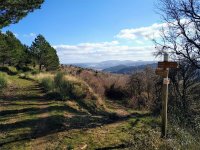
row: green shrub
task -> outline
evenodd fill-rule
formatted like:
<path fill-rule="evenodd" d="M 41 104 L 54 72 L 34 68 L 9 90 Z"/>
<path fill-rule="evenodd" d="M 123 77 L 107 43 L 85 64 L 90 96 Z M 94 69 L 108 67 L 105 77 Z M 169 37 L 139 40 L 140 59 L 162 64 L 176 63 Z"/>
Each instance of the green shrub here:
<path fill-rule="evenodd" d="M 25 73 L 21 73 L 17 76 L 19 76 L 19 78 L 24 79 L 32 79 L 30 77 L 30 73 L 26 72 Z"/>
<path fill-rule="evenodd" d="M 76 74 L 79 75 L 80 75 L 83 70 L 82 68 L 81 68 L 77 70 Z"/>
<path fill-rule="evenodd" d="M 68 81 L 63 79 L 63 81 L 62 79 L 59 85 L 59 89 L 58 89 L 61 96 L 63 100 L 65 100 L 71 98 L 72 96 L 73 84 L 72 86 L 71 82 Z"/>
<path fill-rule="evenodd" d="M 4 74 L 0 74 L 0 91 L 1 91 L 5 88 L 7 87 L 8 83 L 7 79 Z"/>
<path fill-rule="evenodd" d="M 26 78 L 26 74 L 24 73 L 20 73 L 19 76 L 19 78 L 24 79 Z"/>
<path fill-rule="evenodd" d="M 15 75 L 19 73 L 18 72 L 16 68 L 16 67 L 11 66 L 9 67 L 8 67 L 11 74 Z"/>
<path fill-rule="evenodd" d="M 57 74 L 54 79 L 54 82 L 57 92 L 60 93 L 61 96 L 63 100 L 71 98 L 74 99 L 78 99 L 85 98 L 86 96 L 86 89 L 87 91 L 86 86 L 84 89 L 84 86 L 80 83 L 81 84 L 71 81 L 70 81 L 64 78 L 65 74 L 60 72 L 58 73 Z"/>
<path fill-rule="evenodd" d="M 63 81 L 64 79 L 64 73 L 60 72 L 59 73 L 58 72 L 54 78 L 54 80 L 56 88 L 59 88 L 60 89 Z"/>
<path fill-rule="evenodd" d="M 41 78 L 40 84 L 41 82 L 41 86 L 45 89 L 44 90 L 48 92 L 50 91 L 53 91 L 55 86 L 54 87 L 54 83 L 52 79 L 50 78 L 43 78 L 42 80 Z"/>
<path fill-rule="evenodd" d="M 72 86 L 68 80 L 67 82 L 64 78 L 64 73 L 60 72 L 59 73 L 58 72 L 54 78 L 54 83 L 57 91 L 60 95 L 63 100 L 66 99 L 68 99 L 70 96 L 71 91 L 72 87 Z"/>
<path fill-rule="evenodd" d="M 32 68 L 28 67 L 29 66 L 24 66 L 22 67 L 18 66 L 17 69 L 23 72 L 28 72 L 32 71 Z"/>
<path fill-rule="evenodd" d="M 91 100 L 98 100 L 98 99 L 97 95 L 91 95 Z"/>
<path fill-rule="evenodd" d="M 71 144 L 67 146 L 67 150 L 73 150 L 74 148 Z"/>
<path fill-rule="evenodd" d="M 40 73 L 39 70 L 34 70 L 30 72 L 32 73 L 30 74 L 35 75 Z"/>
<path fill-rule="evenodd" d="M 77 85 L 75 84 L 72 89 L 71 93 L 71 97 L 75 99 L 82 99 L 86 97 L 87 95 L 86 93 L 87 91 L 88 90 L 81 85 Z"/>
<path fill-rule="evenodd" d="M 5 67 L 0 67 L 0 71 L 5 72 L 10 75 L 14 75 L 18 74 L 18 72 L 16 68 L 15 67 L 7 66 L 3 66 Z"/>
<path fill-rule="evenodd" d="M 115 84 L 116 83 L 113 84 L 109 87 L 105 89 L 105 96 L 110 99 L 113 100 L 122 100 L 127 98 L 127 94 L 125 90 L 121 87 L 116 87 Z"/>

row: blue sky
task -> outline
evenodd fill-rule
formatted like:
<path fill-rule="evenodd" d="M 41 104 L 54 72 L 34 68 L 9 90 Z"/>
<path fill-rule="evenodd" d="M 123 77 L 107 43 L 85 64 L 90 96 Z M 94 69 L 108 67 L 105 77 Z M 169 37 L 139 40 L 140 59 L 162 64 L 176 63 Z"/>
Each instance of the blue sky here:
<path fill-rule="evenodd" d="M 159 24 L 160 20 L 159 15 L 155 13 L 155 8 L 154 4 L 157 0 L 58 0 L 60 1 L 52 0 L 46 0 L 39 11 L 37 10 L 30 14 L 18 23 L 9 26 L 3 29 L 3 31 L 10 30 L 15 33 L 18 38 L 24 43 L 30 45 L 38 33 L 44 35 L 51 45 L 55 47 L 62 63 L 93 62 L 108 60 L 154 60 L 154 57 L 151 55 L 154 49 L 154 47 L 150 39 L 158 36 L 157 31 L 161 24 Z"/>

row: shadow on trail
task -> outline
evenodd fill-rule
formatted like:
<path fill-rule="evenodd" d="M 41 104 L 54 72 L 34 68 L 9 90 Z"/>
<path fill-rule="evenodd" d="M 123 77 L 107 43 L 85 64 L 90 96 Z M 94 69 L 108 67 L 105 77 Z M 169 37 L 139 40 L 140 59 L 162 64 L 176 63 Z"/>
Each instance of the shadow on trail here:
<path fill-rule="evenodd" d="M 116 149 L 114 150 L 118 149 L 122 149 L 130 147 L 129 146 L 125 144 L 119 144 L 121 145 L 107 147 L 102 148 L 98 148 L 94 150 L 109 150 Z"/>
<path fill-rule="evenodd" d="M 87 129 L 99 127 L 105 125 L 119 122 L 128 120 L 130 118 L 140 118 L 148 116 L 151 116 L 151 114 L 144 114 L 134 113 L 130 115 L 126 116 L 120 117 L 115 114 L 110 114 L 105 112 L 105 115 L 94 116 L 82 113 L 71 107 L 67 105 L 59 106 L 51 106 L 38 108 L 33 106 L 33 107 L 16 110 L 5 110 L 0 112 L 0 116 L 10 116 L 17 115 L 23 113 L 33 115 L 38 115 L 47 112 L 55 111 L 56 112 L 62 112 L 66 111 L 75 114 L 70 116 L 58 115 L 53 115 L 49 112 L 47 116 L 45 116 L 38 118 L 29 119 L 12 123 L 0 124 L 0 132 L 9 135 L 4 138 L 0 138 L 0 147 L 7 144 L 20 141 L 33 139 L 64 131 L 68 131 L 74 129 Z M 9 105 L 9 101 L 11 106 L 14 101 L 40 102 L 47 102 L 47 106 L 51 102 L 57 102 L 54 100 L 52 100 L 46 97 L 44 92 L 38 85 L 34 85 L 23 90 L 30 90 L 30 93 L 26 94 L 26 93 L 17 94 L 13 96 L 1 97 L 0 98 L 5 99 L 0 101 L 0 104 L 4 104 Z M 79 104 L 79 105 L 95 115 L 96 113 L 91 108 L 86 105 L 80 100 L 76 102 Z M 16 134 L 16 130 L 22 130 L 25 129 L 30 129 L 25 132 L 20 134 Z M 110 149 L 116 149 L 117 147 L 110 147 Z M 124 145 L 119 145 L 119 147 L 122 146 Z"/>
<path fill-rule="evenodd" d="M 0 97 L 1 101 L 0 102 L 3 100 L 5 101 L 6 100 L 7 102 L 12 101 L 10 102 L 15 101 L 25 101 L 36 102 L 40 102 L 45 100 L 48 98 L 46 98 L 42 89 L 39 85 L 33 85 L 29 87 L 25 87 L 13 89 L 9 89 L 9 93 L 13 93 L 12 94 L 6 95 L 0 95 Z"/>
<path fill-rule="evenodd" d="M 16 115 L 20 113 L 24 113 L 30 115 L 35 115 L 44 113 L 54 111 L 58 112 L 62 111 L 66 111 L 71 113 L 82 114 L 86 114 L 81 112 L 80 112 L 73 108 L 67 105 L 63 105 L 65 106 L 52 106 L 41 108 L 36 107 L 28 108 L 21 109 L 17 110 L 9 110 L 1 111 L 0 114 L 1 118 L 3 116 L 11 116 Z"/>
<path fill-rule="evenodd" d="M 139 114 L 135 113 L 128 116 L 115 118 L 116 119 L 110 119 L 110 117 L 106 116 L 95 116 L 81 115 L 77 115 L 70 117 L 66 117 L 62 115 L 58 115 L 50 116 L 44 118 L 30 119 L 18 122 L 7 124 L 0 124 L 0 132 L 11 132 L 14 130 L 22 128 L 31 128 L 31 132 L 19 135 L 13 135 L 11 139 L 10 137 L 4 139 L 0 139 L 0 146 L 14 142 L 25 140 L 42 137 L 51 134 L 59 132 L 66 131 L 74 129 L 87 129 L 99 127 L 108 124 L 115 123 L 127 120 L 130 118 L 134 117 L 141 118 L 146 116 L 150 116 L 152 114 Z"/>
<path fill-rule="evenodd" d="M 1 102 L 0 100 L 0 105 L 3 106 L 16 106 L 14 107 L 22 106 L 22 105 L 26 107 L 31 106 L 42 106 L 51 105 L 55 103 L 55 101 L 49 102 L 34 103 L 19 103 L 13 102 L 5 103 L 1 103 Z"/>

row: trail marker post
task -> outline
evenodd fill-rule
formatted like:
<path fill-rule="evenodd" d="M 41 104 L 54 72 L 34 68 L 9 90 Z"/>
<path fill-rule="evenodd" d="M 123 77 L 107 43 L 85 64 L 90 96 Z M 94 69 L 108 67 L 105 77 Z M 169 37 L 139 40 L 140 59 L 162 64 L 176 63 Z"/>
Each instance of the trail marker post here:
<path fill-rule="evenodd" d="M 162 95 L 162 113 L 161 111 L 162 121 L 161 136 L 162 138 L 166 138 L 167 134 L 167 113 L 168 97 L 168 85 L 170 82 L 169 78 L 168 77 L 169 72 L 169 68 L 178 68 L 178 66 L 177 62 L 169 62 L 169 57 L 167 53 L 164 53 L 164 61 L 162 62 L 158 62 L 158 67 L 155 72 L 156 74 L 161 76 L 162 78 L 163 76 L 163 80 Z"/>

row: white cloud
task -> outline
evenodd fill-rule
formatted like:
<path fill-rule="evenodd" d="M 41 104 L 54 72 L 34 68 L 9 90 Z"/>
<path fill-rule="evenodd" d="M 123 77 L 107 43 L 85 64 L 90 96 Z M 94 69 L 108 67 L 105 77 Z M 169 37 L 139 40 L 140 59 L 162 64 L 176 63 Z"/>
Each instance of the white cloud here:
<path fill-rule="evenodd" d="M 75 45 L 68 45 L 64 44 L 60 45 L 55 45 L 54 47 L 57 51 L 59 56 L 62 63 L 67 63 L 88 62 L 95 62 L 107 60 L 155 60 L 155 57 L 153 56 L 153 52 L 155 52 L 155 48 L 153 43 L 152 43 L 151 39 L 160 37 L 160 32 L 161 28 L 167 29 L 167 24 L 165 23 L 156 23 L 150 26 L 146 27 L 145 27 L 126 29 L 121 30 L 115 37 L 117 37 L 119 41 L 104 42 L 94 43 L 82 43 Z M 125 40 L 120 40 L 120 39 L 124 39 Z"/>
<path fill-rule="evenodd" d="M 172 26 L 177 25 L 177 21 L 174 21 L 169 24 L 167 23 L 155 23 L 150 26 L 135 28 L 126 29 L 122 29 L 115 37 L 119 39 L 132 40 L 139 44 L 145 43 L 145 41 L 148 41 L 154 39 L 159 38 L 161 34 L 161 29 L 164 29 L 166 35 L 169 30 L 169 28 L 174 27 Z M 194 31 L 194 24 L 187 19 L 182 19 L 179 21 L 183 24 L 187 24 L 188 26 L 188 31 L 190 32 Z M 177 33 L 181 31 L 177 30 Z"/>
<path fill-rule="evenodd" d="M 124 29 L 119 32 L 116 36 L 118 38 L 130 40 L 139 40 L 139 38 L 141 42 L 141 38 L 143 40 L 147 40 L 155 38 L 158 38 L 160 35 L 160 30 L 163 26 L 164 29 L 167 25 L 168 24 L 162 23 L 160 24 L 156 23 L 152 25 L 147 27 L 134 28 L 128 29 Z"/>
<path fill-rule="evenodd" d="M 138 44 L 142 45 L 146 43 L 145 42 L 141 40 L 136 40 L 135 42 Z"/>
<path fill-rule="evenodd" d="M 23 37 L 28 38 L 34 38 L 38 35 L 35 33 L 30 33 L 28 34 L 24 34 Z"/>
<path fill-rule="evenodd" d="M 106 60 L 114 60 L 112 59 L 121 60 L 153 60 L 152 52 L 154 51 L 154 47 L 152 46 L 130 46 L 122 45 L 117 41 L 113 41 L 109 42 L 91 43 L 82 43 L 75 45 L 55 45 L 54 47 L 57 51 L 59 57 L 62 63 L 70 63 L 75 62 L 73 63 L 82 62 L 96 62 Z"/>
<path fill-rule="evenodd" d="M 15 37 L 19 37 L 20 36 L 16 33 L 14 33 Z"/>

